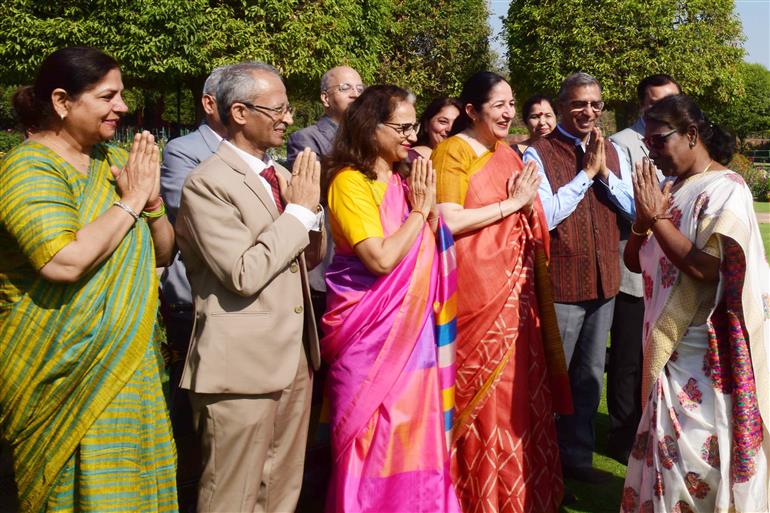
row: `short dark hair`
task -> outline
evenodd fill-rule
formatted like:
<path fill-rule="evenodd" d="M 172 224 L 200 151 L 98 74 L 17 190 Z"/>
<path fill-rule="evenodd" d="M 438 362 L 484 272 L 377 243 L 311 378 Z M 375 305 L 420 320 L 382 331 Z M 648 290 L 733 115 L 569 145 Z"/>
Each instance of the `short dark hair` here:
<path fill-rule="evenodd" d="M 648 88 L 653 87 L 658 87 L 670 84 L 675 84 L 680 94 L 682 89 L 679 83 L 671 76 L 667 74 L 655 74 L 646 77 L 640 81 L 637 87 L 637 95 L 640 106 L 644 101 Z"/>
<path fill-rule="evenodd" d="M 540 94 L 536 94 L 528 98 L 523 104 L 521 114 L 522 120 L 526 123 L 529 116 L 533 107 L 538 104 L 543 102 L 547 102 L 551 107 L 555 115 L 557 114 L 557 110 L 555 107 L 553 102 L 549 96 L 544 95 Z"/>
<path fill-rule="evenodd" d="M 666 97 L 656 103 L 645 112 L 644 117 L 645 123 L 657 123 L 666 125 L 683 133 L 692 125 L 696 127 L 699 136 L 706 147 L 711 158 L 725 166 L 730 162 L 735 151 L 736 145 L 735 137 L 725 131 L 720 127 L 709 120 L 692 98 L 683 94 L 679 94 Z"/>
<path fill-rule="evenodd" d="M 19 88 L 13 95 L 12 104 L 16 118 L 24 129 L 44 130 L 50 127 L 52 121 L 56 116 L 51 99 L 52 92 L 56 89 L 63 89 L 71 99 L 75 100 L 84 92 L 96 85 L 108 72 L 119 68 L 117 61 L 99 49 L 88 47 L 67 47 L 58 50 L 46 57 L 40 66 L 34 84 Z"/>
<path fill-rule="evenodd" d="M 409 92 L 395 85 L 375 85 L 367 88 L 347 109 L 338 128 L 331 152 L 324 161 L 325 175 L 325 185 L 329 184 L 337 172 L 346 167 L 350 167 L 361 172 L 369 179 L 376 180 L 377 176 L 374 167 L 379 151 L 376 141 L 376 131 L 379 124 L 386 122 L 390 119 L 398 104 L 408 100 Z"/>
<path fill-rule="evenodd" d="M 423 112 L 419 119 L 420 125 L 420 129 L 417 135 L 417 140 L 414 146 L 426 146 L 429 144 L 428 131 L 431 120 L 442 110 L 448 106 L 452 106 L 458 109 L 458 113 L 462 111 L 462 104 L 457 99 L 444 96 L 440 96 L 432 101 Z"/>
<path fill-rule="evenodd" d="M 462 106 L 459 117 L 455 121 L 450 133 L 453 135 L 461 132 L 472 125 L 472 120 L 465 111 L 465 106 L 470 104 L 477 110 L 481 110 L 483 104 L 489 100 L 491 89 L 501 82 L 507 82 L 503 77 L 495 73 L 487 71 L 481 71 L 473 75 L 464 82 L 461 94 L 459 100 Z"/>

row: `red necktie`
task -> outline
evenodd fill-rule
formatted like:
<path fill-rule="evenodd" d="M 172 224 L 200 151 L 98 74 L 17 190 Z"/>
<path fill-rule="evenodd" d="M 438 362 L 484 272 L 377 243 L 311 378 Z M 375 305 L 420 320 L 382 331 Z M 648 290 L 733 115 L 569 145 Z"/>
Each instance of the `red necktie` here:
<path fill-rule="evenodd" d="M 270 185 L 273 196 L 277 210 L 282 213 L 284 209 L 282 201 L 280 195 L 280 189 L 278 180 L 276 172 L 273 166 L 269 166 L 263 170 L 260 174 Z"/>

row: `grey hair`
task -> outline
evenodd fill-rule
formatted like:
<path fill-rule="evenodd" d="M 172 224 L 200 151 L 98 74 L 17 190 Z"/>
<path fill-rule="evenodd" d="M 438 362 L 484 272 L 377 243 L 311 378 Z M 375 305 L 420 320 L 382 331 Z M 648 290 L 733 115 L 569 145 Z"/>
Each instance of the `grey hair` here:
<path fill-rule="evenodd" d="M 211 72 L 205 81 L 203 87 L 202 94 L 210 96 L 215 97 L 217 89 L 223 73 L 230 65 L 224 65 L 215 68 Z"/>
<path fill-rule="evenodd" d="M 224 125 L 228 125 L 230 120 L 230 108 L 232 104 L 240 101 L 244 101 L 255 93 L 255 83 L 253 75 L 256 72 L 266 72 L 271 73 L 280 78 L 280 75 L 276 68 L 268 64 L 260 62 L 245 62 L 228 66 L 223 72 L 216 91 L 216 99 L 218 111 L 221 119 Z"/>
<path fill-rule="evenodd" d="M 577 87 L 596 85 L 601 92 L 601 86 L 598 80 L 590 74 L 583 72 L 577 72 L 566 77 L 562 83 L 557 96 L 558 103 L 562 103 L 565 101 L 570 90 Z"/>
<path fill-rule="evenodd" d="M 338 67 L 334 67 L 325 72 L 321 79 L 320 86 L 320 92 L 323 93 L 329 88 L 331 79 L 332 72 Z"/>

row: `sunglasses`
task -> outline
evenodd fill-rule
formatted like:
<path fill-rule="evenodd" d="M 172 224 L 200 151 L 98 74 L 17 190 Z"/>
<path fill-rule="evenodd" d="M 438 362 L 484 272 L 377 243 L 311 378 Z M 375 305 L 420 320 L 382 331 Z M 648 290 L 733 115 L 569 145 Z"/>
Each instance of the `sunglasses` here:
<path fill-rule="evenodd" d="M 388 123 L 386 122 L 382 124 L 391 128 L 399 134 L 404 137 L 411 133 L 415 133 L 416 134 L 419 130 L 420 126 L 420 122 L 414 123 L 405 123 L 401 124 L 393 123 Z"/>
<path fill-rule="evenodd" d="M 652 150 L 653 149 L 658 150 L 662 149 L 666 141 L 670 136 L 678 131 L 678 129 L 674 129 L 668 132 L 660 134 L 654 134 L 647 137 L 642 138 L 642 141 L 648 149 Z"/>
<path fill-rule="evenodd" d="M 569 102 L 569 111 L 582 111 L 588 107 L 595 112 L 602 112 L 605 106 L 605 101 L 594 101 L 577 100 Z"/>

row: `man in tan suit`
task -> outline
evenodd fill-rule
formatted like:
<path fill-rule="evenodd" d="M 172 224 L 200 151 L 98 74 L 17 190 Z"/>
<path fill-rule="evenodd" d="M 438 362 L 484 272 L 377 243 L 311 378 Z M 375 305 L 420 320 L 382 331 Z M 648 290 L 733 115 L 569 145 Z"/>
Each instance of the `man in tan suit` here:
<path fill-rule="evenodd" d="M 218 109 L 229 134 L 214 155 L 199 165 L 186 179 L 176 223 L 177 237 L 192 288 L 195 314 L 193 333 L 180 386 L 190 391 L 195 423 L 201 437 L 203 468 L 198 497 L 198 512 L 294 512 L 301 484 L 312 384 L 311 366 L 316 369 L 320 363 L 318 343 L 307 279 L 307 268 L 317 265 L 325 251 L 322 214 L 318 206 L 320 165 L 311 150 L 304 151 L 296 161 L 292 173 L 273 162 L 266 150 L 282 145 L 285 130 L 293 122 L 284 84 L 274 67 L 259 63 L 233 65 L 224 72 L 216 93 Z"/>

